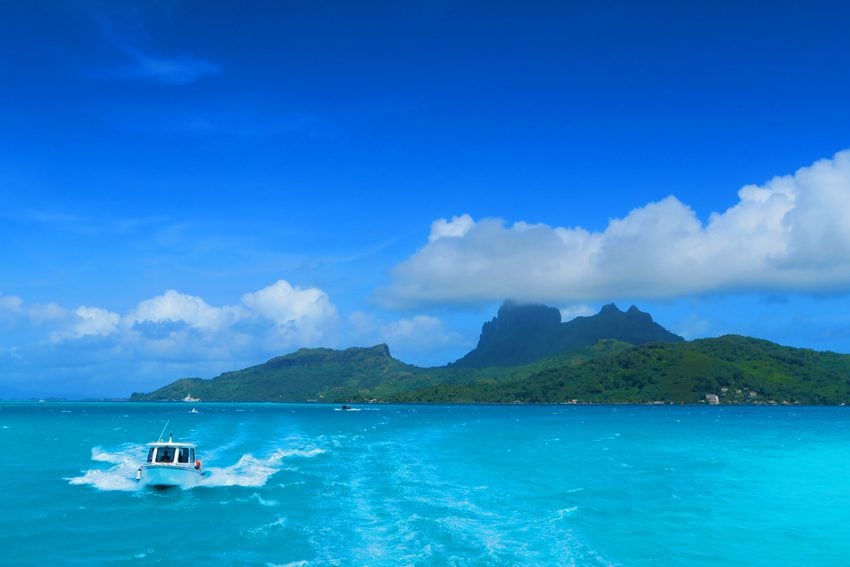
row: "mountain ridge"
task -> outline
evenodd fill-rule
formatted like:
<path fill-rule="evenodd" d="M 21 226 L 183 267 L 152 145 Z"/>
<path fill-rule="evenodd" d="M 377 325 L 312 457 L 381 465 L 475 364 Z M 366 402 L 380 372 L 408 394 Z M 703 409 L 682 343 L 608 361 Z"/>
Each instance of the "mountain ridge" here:
<path fill-rule="evenodd" d="M 633 305 L 624 313 L 613 302 L 603 306 L 597 315 L 577 317 L 567 322 L 561 322 L 561 315 L 558 309 L 537 304 L 528 305 L 507 301 L 500 308 L 496 316 L 491 321 L 484 323 L 478 344 L 471 352 L 454 362 L 449 366 L 472 368 L 482 368 L 490 366 L 512 366 L 530 363 L 537 359 L 573 349 L 592 345 L 603 339 L 613 339 L 638 345 L 654 342 L 684 342 L 684 338 L 668 331 L 652 320 L 651 315 L 643 312 Z"/>
<path fill-rule="evenodd" d="M 791 348 L 755 338 L 732 335 L 688 342 L 666 330 L 634 306 L 622 313 L 614 304 L 605 305 L 597 315 L 575 319 L 564 327 L 557 309 L 539 305 L 521 306 L 506 303 L 508 308 L 482 327 L 485 349 L 479 350 L 477 366 L 452 364 L 434 368 L 417 367 L 393 358 L 387 344 L 338 350 L 323 348 L 302 349 L 245 369 L 226 372 L 212 379 L 184 378 L 149 393 L 133 393 L 131 401 L 178 401 L 189 395 L 207 401 L 435 402 L 606 403 L 697 403 L 714 394 L 723 403 L 801 403 L 834 404 L 850 402 L 850 355 Z M 485 357 L 508 338 L 518 336 L 526 341 L 507 356 L 534 356 L 526 363 L 503 365 L 504 359 L 489 360 Z M 533 339 L 545 343 L 535 352 L 528 350 Z M 599 333 L 621 336 L 596 338 Z M 637 344 L 624 341 L 624 337 L 641 342 Z M 650 340 L 655 337 L 673 339 L 668 341 Z M 563 330 L 578 334 L 580 341 Z"/>

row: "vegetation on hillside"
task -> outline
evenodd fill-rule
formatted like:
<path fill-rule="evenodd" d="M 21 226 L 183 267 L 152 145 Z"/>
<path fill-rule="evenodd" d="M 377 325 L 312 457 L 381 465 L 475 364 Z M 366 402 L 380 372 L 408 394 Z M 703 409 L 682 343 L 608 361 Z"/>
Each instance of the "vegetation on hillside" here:
<path fill-rule="evenodd" d="M 686 403 L 704 402 L 706 394 L 716 394 L 722 403 L 781 403 L 836 404 L 850 401 L 850 356 L 785 347 L 757 339 L 733 335 L 681 343 L 652 343 L 636 347 L 613 339 L 515 367 L 465 368 L 451 367 L 419 368 L 392 358 L 386 345 L 337 351 L 326 349 L 305 349 L 244 370 L 226 373 L 212 380 L 183 379 L 150 394 L 134 394 L 133 400 L 178 400 L 189 394 L 207 401 L 443 402 L 540 403 L 649 403 L 653 402 Z"/>

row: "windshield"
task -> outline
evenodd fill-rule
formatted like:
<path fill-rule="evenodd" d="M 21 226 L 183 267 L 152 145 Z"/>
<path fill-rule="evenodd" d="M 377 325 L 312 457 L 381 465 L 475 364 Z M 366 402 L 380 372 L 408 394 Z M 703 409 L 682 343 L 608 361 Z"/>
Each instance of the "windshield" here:
<path fill-rule="evenodd" d="M 157 453 L 156 462 L 161 463 L 173 463 L 176 450 L 174 447 L 157 447 Z"/>

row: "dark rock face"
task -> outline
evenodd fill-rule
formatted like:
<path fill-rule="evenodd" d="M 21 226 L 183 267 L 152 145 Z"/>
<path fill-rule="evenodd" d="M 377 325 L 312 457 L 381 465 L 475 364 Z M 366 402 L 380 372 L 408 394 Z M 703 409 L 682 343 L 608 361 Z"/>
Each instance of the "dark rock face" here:
<path fill-rule="evenodd" d="M 650 315 L 633 306 L 626 312 L 620 311 L 615 304 L 605 305 L 596 316 L 578 317 L 567 323 L 562 323 L 558 309 L 541 305 L 521 305 L 507 301 L 500 308 L 496 317 L 484 324 L 477 348 L 452 364 L 458 367 L 481 368 L 492 366 L 509 366 L 523 364 L 548 356 L 591 345 L 603 339 L 613 339 L 637 345 L 653 342 L 683 342 L 683 338 L 668 331 L 653 321 Z"/>

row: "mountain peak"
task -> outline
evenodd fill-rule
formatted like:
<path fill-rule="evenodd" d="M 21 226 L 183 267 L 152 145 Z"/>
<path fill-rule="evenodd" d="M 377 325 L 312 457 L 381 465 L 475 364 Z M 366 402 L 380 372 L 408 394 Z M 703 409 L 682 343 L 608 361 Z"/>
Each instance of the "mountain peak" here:
<path fill-rule="evenodd" d="M 623 312 L 617 307 L 615 303 L 610 303 L 603 306 L 598 315 L 618 313 L 619 314 Z M 634 308 L 634 306 L 631 307 Z"/>
<path fill-rule="evenodd" d="M 602 339 L 614 339 L 636 345 L 652 342 L 683 342 L 683 338 L 668 331 L 653 321 L 650 315 L 641 311 L 633 305 L 624 313 L 613 303 L 605 304 L 597 315 L 577 318 L 567 323 L 561 323 L 559 309 L 539 304 L 524 305 L 509 301 L 502 304 L 496 317 L 483 325 L 478 345 L 474 350 L 455 362 L 454 366 L 481 368 L 491 366 L 508 366 L 528 363 L 541 358 L 592 345 Z"/>

